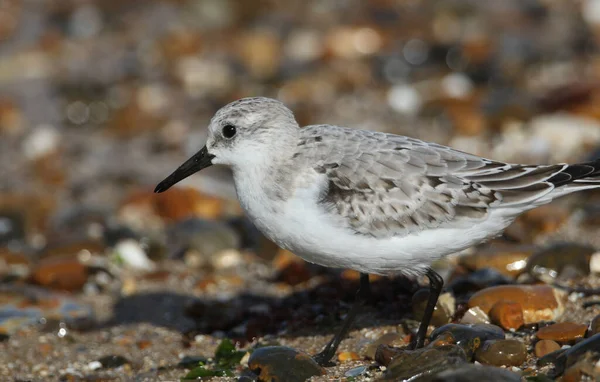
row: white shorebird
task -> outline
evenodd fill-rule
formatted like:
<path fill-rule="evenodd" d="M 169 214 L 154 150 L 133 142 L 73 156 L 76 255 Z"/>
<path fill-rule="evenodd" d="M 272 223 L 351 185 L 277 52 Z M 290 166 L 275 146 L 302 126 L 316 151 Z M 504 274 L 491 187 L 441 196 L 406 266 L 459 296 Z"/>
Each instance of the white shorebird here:
<path fill-rule="evenodd" d="M 219 110 L 211 120 L 206 145 L 156 187 L 155 192 L 162 192 L 181 180 L 214 163 L 231 166 L 239 200 L 248 217 L 268 238 L 310 262 L 325 266 L 354 269 L 361 272 L 361 285 L 355 303 L 341 329 L 316 358 L 322 364 L 327 364 L 349 329 L 357 312 L 369 293 L 368 273 L 387 274 L 426 275 L 430 282 L 430 296 L 415 342 L 416 347 L 423 346 L 430 318 L 443 285 L 443 279 L 428 267 L 433 260 L 469 247 L 500 234 L 519 214 L 575 191 L 600 187 L 600 161 L 571 165 L 523 165 L 502 163 L 408 137 L 328 125 L 316 125 L 300 128 L 292 112 L 279 101 L 266 98 L 245 98 L 229 104 Z"/>

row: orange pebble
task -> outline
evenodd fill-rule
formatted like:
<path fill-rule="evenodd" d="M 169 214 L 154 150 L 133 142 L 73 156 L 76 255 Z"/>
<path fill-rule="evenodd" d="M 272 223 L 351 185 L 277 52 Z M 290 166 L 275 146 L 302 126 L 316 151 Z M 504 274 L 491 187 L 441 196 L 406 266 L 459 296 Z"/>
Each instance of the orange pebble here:
<path fill-rule="evenodd" d="M 344 362 L 356 360 L 360 360 L 360 356 L 357 353 L 353 352 L 342 352 L 338 354 L 338 359 L 340 362 Z"/>
<path fill-rule="evenodd" d="M 518 302 L 501 300 L 495 303 L 492 307 L 489 313 L 489 317 L 493 323 L 500 326 L 505 329 L 517 329 L 524 324 L 523 312 L 521 306 Z"/>
<path fill-rule="evenodd" d="M 468 303 L 469 307 L 479 306 L 484 312 L 489 313 L 494 304 L 500 301 L 512 301 L 520 304 L 523 311 L 524 324 L 553 320 L 564 312 L 564 308 L 562 301 L 563 292 L 546 285 L 500 285 L 486 288 L 474 294 L 470 299 Z"/>
<path fill-rule="evenodd" d="M 552 352 L 560 349 L 560 345 L 556 342 L 552 340 L 539 340 L 535 345 L 535 355 L 540 358 Z"/>
<path fill-rule="evenodd" d="M 587 329 L 587 325 L 567 322 L 563 322 L 540 328 L 536 334 L 537 338 L 543 340 L 553 340 L 562 343 L 567 343 L 580 338 L 583 338 Z"/>

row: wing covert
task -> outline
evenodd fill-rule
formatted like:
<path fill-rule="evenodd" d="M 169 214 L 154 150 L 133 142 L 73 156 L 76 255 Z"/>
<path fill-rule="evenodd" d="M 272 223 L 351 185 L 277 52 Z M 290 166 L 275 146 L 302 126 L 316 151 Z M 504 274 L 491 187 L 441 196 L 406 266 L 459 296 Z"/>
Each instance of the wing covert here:
<path fill-rule="evenodd" d="M 536 166 L 513 165 L 490 160 L 442 146 L 407 137 L 368 131 L 326 126 L 320 125 L 305 127 L 296 159 L 309 162 L 314 170 L 326 176 L 327 182 L 320 203 L 328 212 L 337 215 L 354 233 L 379 237 L 404 236 L 410 233 L 449 225 L 474 224 L 486 219 L 491 208 L 529 203 L 544 196 L 554 188 L 548 179 L 562 170 L 564 165 Z"/>

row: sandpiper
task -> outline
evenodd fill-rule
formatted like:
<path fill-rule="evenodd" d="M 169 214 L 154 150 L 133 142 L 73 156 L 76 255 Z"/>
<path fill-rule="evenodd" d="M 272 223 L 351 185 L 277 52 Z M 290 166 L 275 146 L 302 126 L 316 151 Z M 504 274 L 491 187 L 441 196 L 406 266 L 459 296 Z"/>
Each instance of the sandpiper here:
<path fill-rule="evenodd" d="M 300 128 L 291 111 L 282 103 L 273 99 L 257 97 L 240 99 L 221 108 L 211 120 L 206 145 L 158 185 L 154 192 L 162 192 L 183 179 L 213 164 L 223 164 L 231 167 L 238 198 L 249 218 L 268 238 L 306 260 L 323 266 L 354 269 L 362 273 L 356 300 L 339 332 L 315 358 L 320 364 L 328 364 L 369 293 L 369 273 L 388 275 L 426 275 L 430 282 L 429 299 L 413 345 L 423 347 L 428 325 L 444 280 L 429 267 L 432 261 L 472 246 L 500 234 L 519 214 L 572 192 L 600 187 L 600 161 L 577 164 L 535 165 L 509 164 L 480 157 L 437 144 L 402 136 L 329 125 L 314 125 Z"/>

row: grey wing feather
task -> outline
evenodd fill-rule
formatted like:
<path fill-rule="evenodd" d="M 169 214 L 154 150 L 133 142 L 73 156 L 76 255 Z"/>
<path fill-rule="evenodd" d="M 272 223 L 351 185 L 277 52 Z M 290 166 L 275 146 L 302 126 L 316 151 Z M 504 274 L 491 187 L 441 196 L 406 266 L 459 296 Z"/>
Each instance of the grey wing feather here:
<path fill-rule="evenodd" d="M 401 236 L 417 231 L 465 222 L 469 224 L 485 219 L 492 208 L 524 205 L 544 197 L 554 189 L 555 185 L 550 179 L 565 170 L 566 165 L 530 166 L 508 164 L 494 161 L 458 151 L 441 145 L 428 143 L 411 138 L 381 133 L 323 125 L 304 127 L 296 160 L 309 160 L 315 170 L 326 175 L 328 182 L 321 200 L 323 207 L 339 216 L 355 233 L 378 237 Z"/>

